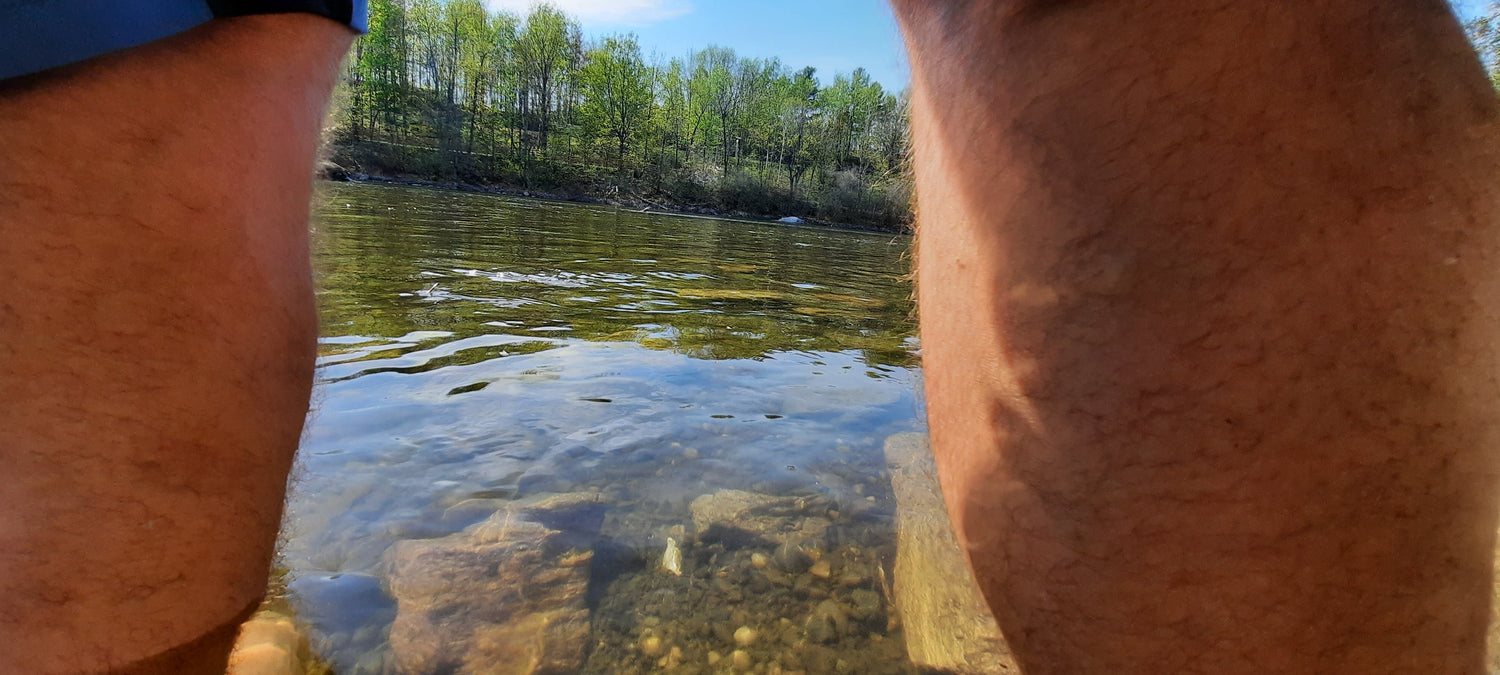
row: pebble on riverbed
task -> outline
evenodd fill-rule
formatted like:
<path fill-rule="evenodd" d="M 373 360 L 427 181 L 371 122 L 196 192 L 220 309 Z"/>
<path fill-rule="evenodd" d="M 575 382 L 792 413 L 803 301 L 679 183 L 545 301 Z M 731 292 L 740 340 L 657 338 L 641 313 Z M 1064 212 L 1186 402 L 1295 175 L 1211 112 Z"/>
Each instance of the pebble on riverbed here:
<path fill-rule="evenodd" d="M 665 551 L 664 551 L 661 563 L 661 568 L 670 573 L 676 576 L 682 576 L 682 552 L 674 538 L 668 537 Z"/>
<path fill-rule="evenodd" d="M 754 629 L 748 626 L 740 626 L 734 633 L 733 637 L 736 644 L 741 647 L 747 647 L 755 643 L 760 634 Z"/>
<path fill-rule="evenodd" d="M 804 626 L 808 639 L 816 643 L 827 644 L 836 643 L 849 629 L 849 620 L 847 614 L 839 604 L 830 600 L 824 600 L 817 606 L 807 619 Z"/>
<path fill-rule="evenodd" d="M 917 671 L 906 660 L 903 640 L 889 637 L 884 597 L 875 579 L 882 560 L 890 554 L 888 531 L 878 521 L 830 521 L 830 501 L 814 495 L 777 496 L 730 491 L 711 498 L 700 497 L 687 504 L 665 502 L 656 520 L 631 530 L 655 533 L 635 540 L 656 545 L 613 554 L 622 571 L 611 579 L 593 616 L 596 644 L 581 675 L 648 675 L 662 671 L 675 675 L 786 674 L 838 675 L 837 661 L 845 662 L 844 673 L 867 675 L 914 675 Z M 670 535 L 681 555 L 681 577 L 662 572 L 663 542 Z M 659 646 L 649 654 L 641 646 L 647 634 L 659 638 Z M 684 516 L 684 505 L 694 518 L 684 531 L 671 528 Z M 828 577 L 815 576 L 810 569 L 820 561 L 828 570 Z M 674 647 L 682 656 L 672 658 Z"/>

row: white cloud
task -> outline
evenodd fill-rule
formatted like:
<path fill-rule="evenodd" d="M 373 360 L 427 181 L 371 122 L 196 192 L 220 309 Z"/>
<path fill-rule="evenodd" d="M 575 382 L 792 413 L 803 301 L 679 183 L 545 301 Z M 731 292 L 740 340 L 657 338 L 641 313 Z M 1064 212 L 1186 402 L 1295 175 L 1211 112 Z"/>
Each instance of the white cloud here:
<path fill-rule="evenodd" d="M 688 0 L 551 0 L 552 4 L 586 25 L 599 23 L 635 26 L 649 24 L 687 14 L 693 9 Z M 510 11 L 524 16 L 532 6 L 539 4 L 540 0 L 484 0 L 489 9 Z"/>

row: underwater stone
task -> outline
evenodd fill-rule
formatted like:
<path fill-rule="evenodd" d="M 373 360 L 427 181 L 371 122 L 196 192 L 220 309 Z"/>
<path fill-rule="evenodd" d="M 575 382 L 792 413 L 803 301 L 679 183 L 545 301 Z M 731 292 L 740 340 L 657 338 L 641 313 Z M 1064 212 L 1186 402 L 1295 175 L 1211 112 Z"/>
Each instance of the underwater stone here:
<path fill-rule="evenodd" d="M 277 646 L 269 644 L 257 644 L 242 648 L 236 647 L 230 657 L 226 675 L 305 675 L 305 669 L 296 656 Z"/>
<path fill-rule="evenodd" d="M 289 617 L 273 611 L 260 611 L 242 626 L 230 657 L 226 675 L 304 675 L 306 662 L 311 658 L 306 636 L 299 631 Z"/>
<path fill-rule="evenodd" d="M 699 496 L 689 505 L 697 533 L 704 540 L 740 539 L 742 544 L 757 539 L 777 544 L 822 539 L 831 523 L 823 514 L 826 510 L 826 502 L 815 497 L 782 497 L 738 490 L 723 490 L 715 493 Z"/>
<path fill-rule="evenodd" d="M 763 570 L 764 578 L 774 584 L 782 586 L 792 586 L 794 582 L 785 575 L 773 569 L 767 569 Z"/>
<path fill-rule="evenodd" d="M 747 647 L 755 643 L 759 636 L 758 632 L 754 629 L 748 626 L 740 626 L 734 633 L 733 637 L 736 644 L 741 647 Z"/>
<path fill-rule="evenodd" d="M 831 644 L 837 642 L 841 636 L 848 632 L 848 615 L 839 604 L 831 600 L 824 600 L 817 605 L 804 623 L 804 629 L 809 640 L 823 644 Z"/>
<path fill-rule="evenodd" d="M 731 658 L 731 662 L 734 669 L 740 672 L 748 671 L 752 666 L 752 659 L 747 651 L 740 649 L 732 651 Z"/>
<path fill-rule="evenodd" d="M 815 643 L 824 644 L 829 644 L 837 642 L 838 638 L 838 633 L 832 624 L 821 619 L 821 618 L 810 617 L 805 627 L 805 631 L 807 639 Z"/>
<path fill-rule="evenodd" d="M 862 622 L 875 622 L 878 618 L 880 623 L 884 623 L 884 617 L 881 613 L 881 603 L 879 595 L 873 591 L 861 589 L 853 591 L 849 596 L 853 606 L 851 614 Z"/>
<path fill-rule="evenodd" d="M 775 550 L 775 559 L 777 564 L 782 570 L 795 574 L 805 571 L 811 566 L 816 557 L 820 557 L 821 552 L 814 548 L 806 548 L 799 542 L 785 542 Z"/>
<path fill-rule="evenodd" d="M 399 542 L 387 554 L 389 588 L 397 603 L 397 614 L 389 635 L 396 671 L 412 675 L 435 673 L 517 675 L 576 671 L 584 664 L 590 628 L 586 595 L 593 552 L 590 547 L 602 518 L 603 504 L 596 494 L 574 493 L 510 504 L 482 522 L 460 533 L 437 539 Z"/>
<path fill-rule="evenodd" d="M 805 645 L 799 652 L 799 659 L 810 674 L 817 675 L 826 675 L 833 672 L 838 655 L 834 649 L 813 643 Z"/>
<path fill-rule="evenodd" d="M 668 536 L 660 567 L 664 570 L 676 576 L 682 576 L 682 553 L 675 539 Z"/>
<path fill-rule="evenodd" d="M 887 438 L 884 449 L 896 502 L 897 556 L 894 571 L 894 602 L 900 615 L 910 660 L 919 667 L 962 675 L 974 675 L 1001 672 L 1019 672 L 974 578 L 965 556 L 953 533 L 936 476 L 936 469 L 925 433 L 901 433 Z"/>

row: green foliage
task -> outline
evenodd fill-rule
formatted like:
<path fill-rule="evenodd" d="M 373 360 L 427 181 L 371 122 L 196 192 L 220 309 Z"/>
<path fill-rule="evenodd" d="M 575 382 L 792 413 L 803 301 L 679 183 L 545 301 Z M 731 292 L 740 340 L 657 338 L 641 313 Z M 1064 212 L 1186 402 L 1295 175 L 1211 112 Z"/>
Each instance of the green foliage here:
<path fill-rule="evenodd" d="M 910 218 L 906 172 L 907 112 L 905 97 L 887 91 L 860 68 L 823 86 L 813 68 L 791 69 L 777 60 L 746 58 L 714 45 L 680 58 L 647 61 L 634 35 L 610 35 L 586 44 L 578 23 L 550 4 L 536 5 L 526 17 L 487 11 L 480 0 L 372 0 L 370 32 L 358 41 L 345 73 L 342 115 L 336 135 L 335 159 L 367 172 L 578 191 L 768 215 L 808 215 L 885 227 L 902 227 Z"/>
<path fill-rule="evenodd" d="M 631 143 L 642 131 L 654 102 L 654 75 L 643 61 L 634 35 L 624 37 L 606 37 L 601 44 L 589 50 L 579 74 L 583 95 L 581 114 L 587 134 L 610 136 L 618 141 L 617 165 L 622 177 L 626 169 L 626 152 Z"/>

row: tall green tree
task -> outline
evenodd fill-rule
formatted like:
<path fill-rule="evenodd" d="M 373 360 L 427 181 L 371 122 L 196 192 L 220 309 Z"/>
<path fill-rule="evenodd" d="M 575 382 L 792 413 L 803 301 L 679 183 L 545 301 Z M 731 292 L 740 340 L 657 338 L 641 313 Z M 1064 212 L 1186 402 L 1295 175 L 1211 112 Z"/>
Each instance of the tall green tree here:
<path fill-rule="evenodd" d="M 589 50 L 579 78 L 583 85 L 583 114 L 592 129 L 617 141 L 616 164 L 621 176 L 626 172 L 626 154 L 632 140 L 641 133 L 653 102 L 652 79 L 634 35 L 605 37 L 599 45 Z"/>
<path fill-rule="evenodd" d="M 726 176 L 728 171 L 733 123 L 739 116 L 742 90 L 737 86 L 736 75 L 738 60 L 733 49 L 711 46 L 693 55 L 694 69 L 690 85 L 694 91 L 695 99 L 711 113 L 719 136 L 719 145 L 722 159 L 721 164 Z"/>
<path fill-rule="evenodd" d="M 778 157 L 786 172 L 791 198 L 796 199 L 798 183 L 818 159 L 817 146 L 814 142 L 814 136 L 821 112 L 818 106 L 819 89 L 814 68 L 806 67 L 793 76 L 783 79 L 779 91 L 780 126 L 778 140 Z"/>
<path fill-rule="evenodd" d="M 545 152 L 548 146 L 554 118 L 554 103 L 560 80 L 564 79 L 568 66 L 577 61 L 573 52 L 580 46 L 577 37 L 581 32 L 578 25 L 553 5 L 544 3 L 534 7 L 528 16 L 516 42 L 516 64 L 523 77 L 520 95 L 523 124 L 537 135 L 536 147 Z"/>
<path fill-rule="evenodd" d="M 351 56 L 349 72 L 351 100 L 348 110 L 348 125 L 355 135 L 376 134 L 380 126 L 402 128 L 398 121 L 402 120 L 406 107 L 406 97 L 411 86 L 408 68 L 408 41 L 406 33 L 406 8 L 404 0 L 372 0 L 369 6 L 368 33 L 357 41 Z"/>

